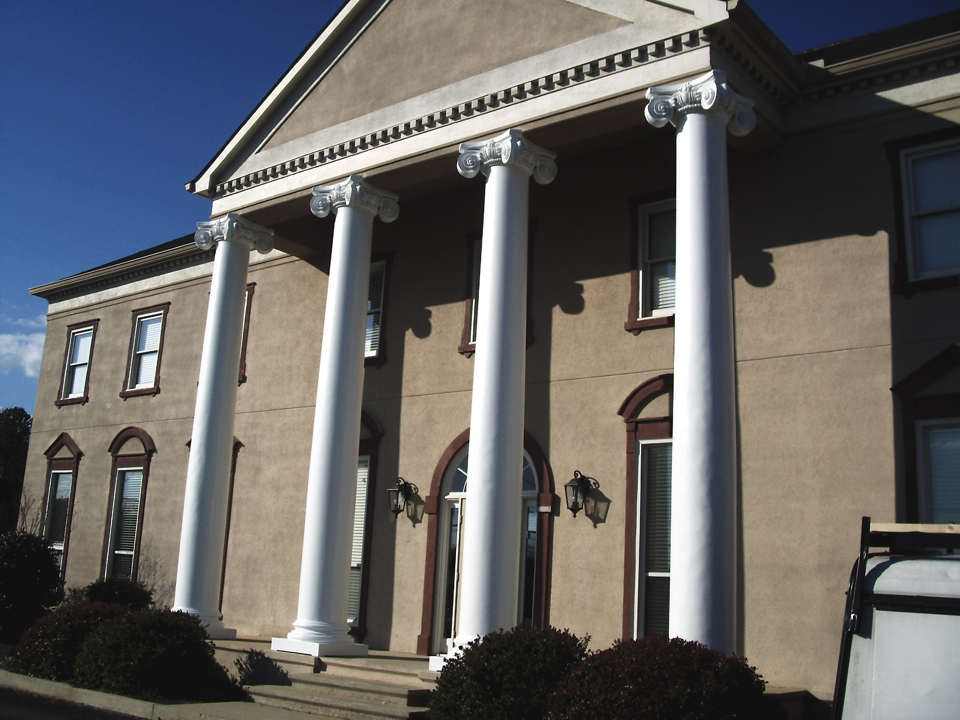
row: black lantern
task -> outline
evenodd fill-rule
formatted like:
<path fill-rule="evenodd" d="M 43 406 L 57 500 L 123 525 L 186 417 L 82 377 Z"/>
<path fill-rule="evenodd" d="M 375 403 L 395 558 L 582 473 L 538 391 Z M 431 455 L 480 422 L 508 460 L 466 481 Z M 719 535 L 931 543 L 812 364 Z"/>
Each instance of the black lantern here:
<path fill-rule="evenodd" d="M 418 494 L 416 486 L 401 477 L 397 477 L 396 486 L 388 489 L 388 505 L 395 518 L 407 509 L 407 504 L 413 500 Z"/>
<path fill-rule="evenodd" d="M 594 486 L 598 486 L 595 480 L 584 475 L 579 470 L 575 470 L 572 479 L 566 483 L 564 487 L 566 503 L 569 510 L 576 516 L 577 512 L 584 508 L 591 490 Z"/>
<path fill-rule="evenodd" d="M 575 470 L 572 479 L 564 485 L 566 504 L 575 517 L 578 511 L 583 510 L 585 515 L 592 521 L 595 527 L 599 524 L 605 522 L 611 502 L 600 490 L 598 481 L 594 478 L 583 475 L 579 470 Z"/>

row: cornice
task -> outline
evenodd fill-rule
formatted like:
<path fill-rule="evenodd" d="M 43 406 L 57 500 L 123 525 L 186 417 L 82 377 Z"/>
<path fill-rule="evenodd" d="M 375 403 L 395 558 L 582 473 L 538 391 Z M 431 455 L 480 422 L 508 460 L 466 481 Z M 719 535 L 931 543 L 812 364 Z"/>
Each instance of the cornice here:
<path fill-rule="evenodd" d="M 534 98 L 582 85 L 596 79 L 686 53 L 709 44 L 708 29 L 700 28 L 646 44 L 633 47 L 524 81 L 369 133 L 316 149 L 312 152 L 215 184 L 211 198 L 217 199 L 334 161 L 421 134 Z"/>
<path fill-rule="evenodd" d="M 182 245 L 152 254 L 98 268 L 29 289 L 32 295 L 46 299 L 50 304 L 101 290 L 129 283 L 143 278 L 213 261 L 214 250 L 200 250 L 194 242 L 189 242 Z"/>

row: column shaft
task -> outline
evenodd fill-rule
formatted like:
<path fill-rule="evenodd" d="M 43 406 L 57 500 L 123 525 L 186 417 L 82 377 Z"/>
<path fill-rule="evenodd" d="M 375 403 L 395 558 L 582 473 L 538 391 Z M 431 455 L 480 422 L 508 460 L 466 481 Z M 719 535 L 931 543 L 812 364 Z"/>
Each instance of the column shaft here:
<path fill-rule="evenodd" d="M 474 365 L 468 479 L 463 529 L 463 545 L 458 644 L 504 627 L 509 628 L 517 623 L 518 581 L 522 493 L 521 480 L 524 416 L 528 197 L 529 175 L 518 167 L 491 166 L 486 186 L 480 271 L 477 338 Z"/>
<path fill-rule="evenodd" d="M 461 645 L 497 629 L 513 627 L 517 623 L 522 497 L 522 465 L 525 387 L 527 240 L 529 182 L 531 176 L 540 184 L 550 183 L 556 175 L 555 155 L 528 141 L 520 130 L 512 129 L 490 140 L 461 144 L 457 171 L 470 179 L 482 171 L 486 180 L 472 399 L 468 478 L 462 522 L 461 588 L 455 644 Z M 442 664 L 442 658 L 430 661 L 432 670 Z"/>
<path fill-rule="evenodd" d="M 733 652 L 738 646 L 736 620 L 737 519 L 736 420 L 733 316 L 727 181 L 726 129 L 743 136 L 756 125 L 751 102 L 727 87 L 724 72 L 715 70 L 684 85 L 649 89 L 645 117 L 657 128 L 670 122 L 676 126 L 676 314 L 674 347 L 673 447 L 669 635 L 695 640 L 720 651 Z"/>
<path fill-rule="evenodd" d="M 272 649 L 315 655 L 337 656 L 366 655 L 367 647 L 353 641 L 346 621 L 350 555 L 354 515 L 364 369 L 364 339 L 367 305 L 373 218 L 378 214 L 389 223 L 398 213 L 395 195 L 376 190 L 354 175 L 340 185 L 314 189 L 311 211 L 322 217 L 334 210 L 336 215 L 325 311 L 307 492 L 297 618 L 286 638 L 273 638 Z"/>
<path fill-rule="evenodd" d="M 732 652 L 736 645 L 736 425 L 733 350 L 732 283 L 730 266 L 725 121 L 714 114 L 689 113 L 677 135 L 677 250 L 673 425 L 674 429 L 671 552 L 670 635 L 697 640 L 715 649 Z"/>
<path fill-rule="evenodd" d="M 203 343 L 185 493 L 174 608 L 199 616 L 213 638 L 229 635 L 220 622 L 219 600 L 233 444 L 234 422 L 242 334 L 245 287 L 253 233 L 258 235 L 266 253 L 273 232 L 259 229 L 233 215 L 219 221 L 201 223 L 196 240 L 203 248 L 217 242 Z M 208 230 L 205 241 L 200 236 Z"/>

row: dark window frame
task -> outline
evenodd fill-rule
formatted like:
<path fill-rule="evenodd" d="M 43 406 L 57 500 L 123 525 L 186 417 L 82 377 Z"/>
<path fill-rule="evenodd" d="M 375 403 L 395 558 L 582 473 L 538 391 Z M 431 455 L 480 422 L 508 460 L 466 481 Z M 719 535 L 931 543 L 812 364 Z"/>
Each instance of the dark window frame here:
<path fill-rule="evenodd" d="M 132 310 L 132 323 L 126 365 L 122 387 L 119 396 L 125 400 L 131 397 L 157 395 L 160 391 L 160 377 L 163 353 L 167 327 L 167 320 L 171 303 L 167 302 L 151 306 Z M 153 385 L 149 387 L 138 388 L 130 387 L 131 379 L 131 372 L 136 344 L 138 326 L 141 318 L 159 313 L 161 317 L 161 327 Z"/>
<path fill-rule="evenodd" d="M 238 378 L 238 386 L 243 384 L 248 380 L 247 373 L 246 359 L 250 327 L 252 306 L 256 284 L 256 282 L 251 282 L 246 285 L 245 292 L 245 302 L 240 355 Z"/>
<path fill-rule="evenodd" d="M 86 404 L 89 400 L 89 390 L 93 364 L 95 344 L 99 322 L 99 317 L 85 322 L 75 323 L 67 326 L 67 339 L 61 371 L 58 394 L 54 404 L 58 407 L 76 404 Z M 88 328 L 92 330 L 91 342 L 87 364 L 87 371 L 82 395 L 74 397 L 65 397 L 67 372 L 71 348 L 75 334 Z"/>
<path fill-rule="evenodd" d="M 672 190 L 659 192 L 644 196 L 632 198 L 629 204 L 630 220 L 630 230 L 628 254 L 630 271 L 629 276 L 629 294 L 627 306 L 627 318 L 624 324 L 624 330 L 636 336 L 645 330 L 675 326 L 675 312 L 652 316 L 641 316 L 643 305 L 640 288 L 642 267 L 645 261 L 640 252 L 641 229 L 640 224 L 640 212 L 645 207 L 675 201 L 675 195 Z"/>
<path fill-rule="evenodd" d="M 67 509 L 60 569 L 60 582 L 64 583 L 68 557 L 69 545 L 79 466 L 83 453 L 76 443 L 68 433 L 62 432 L 43 453 L 47 459 L 45 486 L 42 504 L 42 520 L 41 527 L 45 540 L 48 532 L 49 495 L 52 476 L 54 472 L 64 472 L 68 471 L 72 473 L 71 489 Z M 55 456 L 65 447 L 70 453 L 72 457 L 67 458 Z"/>
<path fill-rule="evenodd" d="M 898 139 L 885 144 L 892 176 L 895 223 L 891 236 L 893 263 L 893 273 L 892 292 L 908 299 L 915 293 L 960 286 L 960 273 L 920 279 L 912 279 L 909 274 L 909 254 L 907 222 L 905 215 L 905 181 L 902 170 L 902 158 L 904 153 L 943 143 L 960 140 L 960 129 L 952 128 Z"/>
<path fill-rule="evenodd" d="M 930 522 L 920 517 L 919 497 L 921 480 L 918 468 L 917 427 L 924 421 L 953 418 L 960 415 L 960 393 L 944 393 L 933 395 L 918 395 L 922 390 L 946 374 L 960 367 L 960 343 L 953 343 L 894 385 L 891 389 L 899 405 L 902 426 L 904 495 L 905 522 Z"/>
<path fill-rule="evenodd" d="M 393 253 L 378 253 L 371 258 L 370 269 L 372 274 L 372 267 L 378 263 L 383 264 L 383 284 L 381 296 L 380 325 L 377 350 L 374 355 L 366 356 L 366 347 L 364 343 L 364 367 L 378 367 L 386 363 L 386 325 L 390 278 L 392 273 Z"/>
<path fill-rule="evenodd" d="M 648 418 L 639 416 L 645 406 L 654 399 L 663 395 L 673 395 L 673 375 L 669 373 L 657 376 L 646 381 L 633 390 L 625 399 L 618 410 L 618 414 L 623 418 L 626 428 L 625 538 L 624 547 L 624 574 L 621 639 L 625 641 L 633 639 L 634 628 L 637 621 L 635 614 L 635 593 L 639 546 L 637 542 L 637 517 L 639 478 L 638 446 L 640 440 L 672 440 L 672 406 L 670 415 Z"/>
<path fill-rule="evenodd" d="M 539 445 L 530 433 L 525 431 L 523 449 L 529 454 L 537 473 L 540 485 L 537 498 L 538 516 L 538 530 L 537 565 L 534 602 L 534 625 L 540 629 L 549 626 L 550 585 L 553 538 L 553 519 L 559 507 L 559 500 L 554 491 L 554 478 L 551 466 Z M 437 553 L 439 545 L 439 513 L 442 497 L 442 488 L 445 471 L 453 458 L 469 441 L 470 428 L 467 428 L 453 439 L 441 456 L 434 470 L 429 493 L 424 500 L 424 512 L 427 518 L 427 542 L 421 618 L 421 630 L 417 640 L 417 654 L 429 655 L 433 640 L 437 566 Z"/>
<path fill-rule="evenodd" d="M 112 457 L 110 487 L 107 500 L 106 518 L 102 548 L 100 574 L 100 579 L 108 579 L 107 572 L 111 566 L 109 559 L 112 543 L 111 532 L 117 507 L 116 495 L 118 483 L 119 471 L 141 467 L 142 475 L 134 549 L 131 562 L 131 580 L 137 581 L 142 541 L 142 532 L 151 460 L 156 451 L 156 447 L 150 435 L 140 428 L 131 426 L 120 431 L 114 438 L 109 447 L 109 451 Z M 124 444 L 131 439 L 139 441 L 143 451 L 138 453 L 121 453 Z"/>

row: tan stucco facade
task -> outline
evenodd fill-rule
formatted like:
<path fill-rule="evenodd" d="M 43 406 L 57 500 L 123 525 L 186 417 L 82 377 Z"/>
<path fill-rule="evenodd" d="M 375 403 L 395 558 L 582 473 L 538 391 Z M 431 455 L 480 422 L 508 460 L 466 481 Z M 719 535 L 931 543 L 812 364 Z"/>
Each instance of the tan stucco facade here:
<path fill-rule="evenodd" d="M 902 451 L 892 386 L 960 337 L 952 309 L 960 306 L 960 288 L 944 287 L 911 295 L 892 291 L 898 229 L 896 184 L 888 144 L 958 126 L 960 98 L 953 81 L 940 75 L 923 92 L 937 101 L 911 107 L 887 95 L 851 93 L 843 122 L 817 121 L 815 100 L 801 99 L 793 120 L 775 128 L 761 117 L 761 132 L 730 144 L 729 173 L 735 336 L 739 491 L 739 648 L 773 685 L 807 688 L 823 698 L 832 693 L 846 585 L 863 514 L 882 522 L 907 519 Z M 673 327 L 627 332 L 638 205 L 674 196 L 674 133 L 646 126 L 636 93 L 612 110 L 598 110 L 594 127 L 575 115 L 532 128 L 529 136 L 558 152 L 559 176 L 552 185 L 531 189 L 529 336 L 524 423 L 552 469 L 555 495 L 546 600 L 549 623 L 592 636 L 591 647 L 602 648 L 623 635 L 627 546 L 627 432 L 618 408 L 639 384 L 673 370 Z M 81 288 L 69 299 L 49 294 L 51 300 L 24 494 L 41 499 L 46 479 L 45 449 L 65 431 L 81 450 L 66 571 L 67 586 L 86 584 L 100 575 L 111 479 L 110 440 L 130 425 L 147 432 L 155 444 L 143 512 L 139 577 L 156 586 L 160 602 L 171 603 L 211 262 L 183 268 L 143 260 L 143 273 L 107 289 Z M 424 158 L 420 182 L 416 164 L 382 167 L 376 182 L 401 195 L 401 219 L 375 227 L 373 257 L 388 260 L 381 361 L 366 367 L 363 409 L 380 429 L 370 493 L 369 578 L 365 598 L 366 642 L 372 647 L 415 652 L 422 625 L 429 518 L 416 526 L 386 509 L 386 490 L 402 475 L 427 497 L 442 454 L 470 422 L 473 358 L 458 351 L 465 321 L 470 245 L 480 235 L 482 188 L 457 176 L 450 147 Z M 306 200 L 279 199 L 273 226 L 289 248 L 310 248 L 303 258 L 278 252 L 252 260 L 248 281 L 256 283 L 246 353 L 246 378 L 237 395 L 235 435 L 241 444 L 235 468 L 222 601 L 223 622 L 245 636 L 282 636 L 296 615 L 306 484 L 333 220 L 307 217 Z M 169 302 L 157 395 L 119 398 L 129 351 L 132 310 Z M 57 406 L 68 325 L 98 318 L 88 403 Z M 562 508 L 563 485 L 577 468 L 595 478 L 612 504 L 606 522 L 596 526 Z M 580 7 L 536 50 L 546 52 L 589 35 L 623 32 L 624 23 Z M 328 107 L 332 119 L 308 113 L 310 96 L 268 145 L 269 150 L 373 108 Z M 456 78 L 491 70 L 472 66 L 456 69 Z M 425 80 L 396 101 L 436 87 Z M 340 77 L 333 90 L 348 94 L 352 86 Z M 647 412 L 669 413 L 665 399 Z"/>

